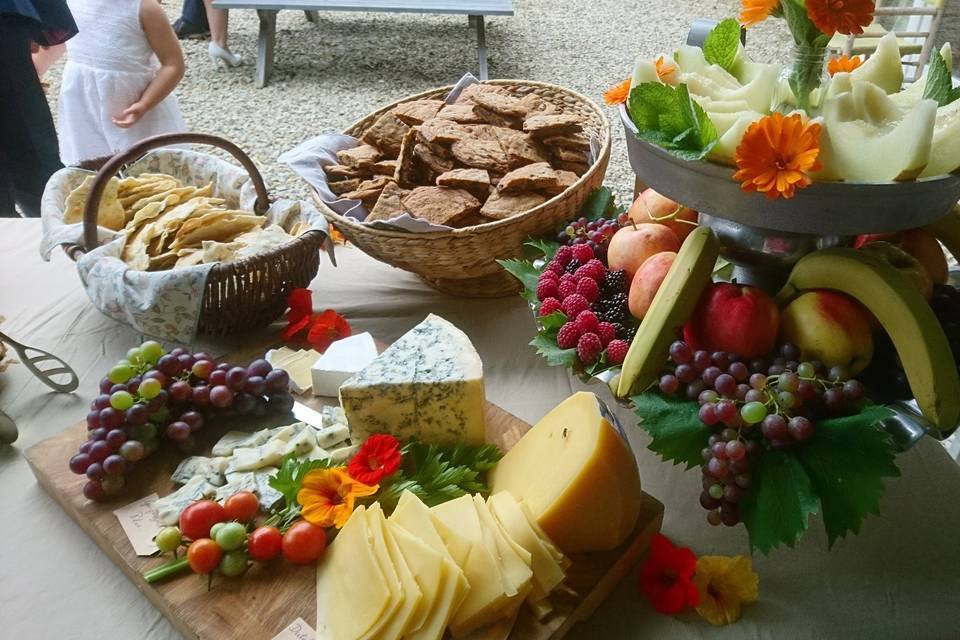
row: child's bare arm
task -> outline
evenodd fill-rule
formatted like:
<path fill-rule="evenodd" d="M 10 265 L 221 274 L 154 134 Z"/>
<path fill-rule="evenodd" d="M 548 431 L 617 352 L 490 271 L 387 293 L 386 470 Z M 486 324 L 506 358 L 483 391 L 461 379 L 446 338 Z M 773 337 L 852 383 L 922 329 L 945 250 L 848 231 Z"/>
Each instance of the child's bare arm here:
<path fill-rule="evenodd" d="M 142 0 L 140 8 L 140 21 L 148 42 L 158 58 L 161 66 L 153 79 L 136 102 L 128 107 L 118 116 L 113 118 L 114 125 L 124 128 L 132 126 L 146 113 L 173 91 L 183 76 L 185 65 L 179 42 L 163 10 L 157 0 Z"/>

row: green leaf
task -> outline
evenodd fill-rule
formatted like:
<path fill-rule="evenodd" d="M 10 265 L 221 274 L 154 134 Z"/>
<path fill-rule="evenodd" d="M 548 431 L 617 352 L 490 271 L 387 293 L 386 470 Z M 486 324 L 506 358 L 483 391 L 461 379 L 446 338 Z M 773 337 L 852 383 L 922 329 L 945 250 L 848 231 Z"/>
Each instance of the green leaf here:
<path fill-rule="evenodd" d="M 879 515 L 879 502 L 884 490 L 882 478 L 899 476 L 893 445 L 887 433 L 880 428 L 879 422 L 893 413 L 887 409 L 879 406 L 868 406 L 856 415 L 817 422 L 814 439 L 796 451 L 820 500 L 824 524 L 831 546 L 848 532 L 858 533 L 863 519 L 869 514 Z"/>
<path fill-rule="evenodd" d="M 692 141 L 693 149 L 701 151 L 705 154 L 710 150 L 718 137 L 717 130 L 707 114 L 699 104 L 692 99 L 685 84 L 681 84 L 675 90 L 684 120 L 689 129 L 693 130 L 694 134 Z"/>
<path fill-rule="evenodd" d="M 682 84 L 675 88 L 655 82 L 648 82 L 634 87 L 628 100 L 628 109 L 638 129 L 638 137 L 661 147 L 679 157 L 689 160 L 700 160 L 708 153 L 717 140 L 717 130 L 702 107 L 692 99 L 686 86 Z"/>
<path fill-rule="evenodd" d="M 639 426 L 649 433 L 652 440 L 648 448 L 667 460 L 672 461 L 676 464 L 685 463 L 687 470 L 699 465 L 702 461 L 701 451 L 706 445 L 712 430 L 698 419 L 698 403 L 663 395 L 657 392 L 648 392 L 631 397 L 635 412 L 640 419 Z"/>
<path fill-rule="evenodd" d="M 497 260 L 498 264 L 522 283 L 524 287 L 523 297 L 530 302 L 537 303 L 536 293 L 537 283 L 540 274 L 539 270 L 535 268 L 531 262 L 517 259 L 508 259 L 504 260 Z"/>
<path fill-rule="evenodd" d="M 283 458 L 276 473 L 268 478 L 268 484 L 283 495 L 285 504 L 284 512 L 297 507 L 296 496 L 302 486 L 305 475 L 310 471 L 317 469 L 329 468 L 332 464 L 330 459 L 307 460 L 301 461 L 296 459 L 294 454 L 289 454 Z"/>
<path fill-rule="evenodd" d="M 752 471 L 753 484 L 750 490 L 745 492 L 739 503 L 739 514 L 748 531 L 751 549 L 765 554 L 781 544 L 793 547 L 808 527 L 809 516 L 818 511 L 818 500 L 806 470 L 793 451 L 776 450 L 772 449 L 764 452 Z"/>
<path fill-rule="evenodd" d="M 705 39 L 703 45 L 704 56 L 708 63 L 717 64 L 726 70 L 730 70 L 736 58 L 740 42 L 741 29 L 737 19 L 729 18 L 718 23 L 710 32 Z"/>
<path fill-rule="evenodd" d="M 671 87 L 657 82 L 647 82 L 634 87 L 629 93 L 627 106 L 629 115 L 640 131 L 660 131 L 660 114 L 666 112 L 676 111 L 676 100 Z"/>
<path fill-rule="evenodd" d="M 561 311 L 556 311 L 544 316 L 539 317 L 538 320 L 543 329 L 542 331 L 548 335 L 555 336 L 556 332 L 567 322 L 567 316 Z"/>
<path fill-rule="evenodd" d="M 536 347 L 538 354 L 544 357 L 549 365 L 554 366 L 574 367 L 579 362 L 575 348 L 567 349 L 562 349 L 557 346 L 555 339 L 549 337 L 541 333 L 534 338 L 529 344 Z"/>
<path fill-rule="evenodd" d="M 556 242 L 540 238 L 530 238 L 524 243 L 523 247 L 533 250 L 528 252 L 531 258 L 538 258 L 542 256 L 547 261 L 552 259 L 560 245 Z"/>
<path fill-rule="evenodd" d="M 591 221 L 606 217 L 611 206 L 615 206 L 613 193 L 608 187 L 602 186 L 592 191 L 580 209 L 580 215 Z"/>
<path fill-rule="evenodd" d="M 940 54 L 932 55 L 923 95 L 923 99 L 931 99 L 937 102 L 938 106 L 943 106 L 960 97 L 960 86 L 955 90 L 952 85 L 952 79 L 946 63 Z"/>

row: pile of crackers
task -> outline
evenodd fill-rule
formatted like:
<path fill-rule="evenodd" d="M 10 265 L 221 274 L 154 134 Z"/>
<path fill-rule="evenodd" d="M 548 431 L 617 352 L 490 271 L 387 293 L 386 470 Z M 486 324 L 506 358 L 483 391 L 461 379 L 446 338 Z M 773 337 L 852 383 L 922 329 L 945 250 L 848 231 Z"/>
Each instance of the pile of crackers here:
<path fill-rule="evenodd" d="M 121 258 L 135 270 L 154 271 L 239 259 L 263 252 L 291 241 L 293 237 L 277 224 L 263 228 L 267 218 L 248 212 L 226 208 L 224 198 L 212 197 L 212 183 L 199 187 L 183 185 L 171 175 L 154 173 L 144 173 L 134 177 L 111 178 L 105 187 L 98 212 L 98 224 L 117 231 L 126 231 L 126 236 Z M 66 198 L 65 224 L 82 221 L 84 206 L 95 176 L 89 176 Z"/>
<path fill-rule="evenodd" d="M 519 97 L 501 86 L 476 83 L 465 88 L 453 104 L 431 99 L 403 102 L 378 118 L 362 135 L 358 146 L 337 152 L 338 164 L 324 167 L 330 189 L 342 199 L 362 200 L 369 213 L 364 222 L 388 220 L 404 213 L 437 224 L 460 228 L 503 219 L 528 211 L 570 188 L 589 168 L 589 142 L 579 115 L 565 113 L 532 93 Z"/>

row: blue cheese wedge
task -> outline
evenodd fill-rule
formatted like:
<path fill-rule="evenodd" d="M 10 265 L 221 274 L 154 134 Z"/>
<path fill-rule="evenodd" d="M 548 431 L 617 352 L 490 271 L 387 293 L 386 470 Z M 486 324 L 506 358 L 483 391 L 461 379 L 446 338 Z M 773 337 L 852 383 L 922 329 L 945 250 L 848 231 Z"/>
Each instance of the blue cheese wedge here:
<path fill-rule="evenodd" d="M 339 396 L 350 427 L 352 440 L 361 441 L 374 433 L 390 433 L 403 442 L 413 437 L 427 443 L 454 444 L 461 442 L 478 445 L 485 441 L 485 398 L 481 359 L 467 336 L 448 321 L 432 314 L 381 354 L 366 368 L 349 379 L 340 387 Z"/>
<path fill-rule="evenodd" d="M 341 406 L 328 405 L 321 408 L 321 414 L 323 419 L 324 427 L 338 425 L 348 426 L 348 424 L 345 412 Z"/>
<path fill-rule="evenodd" d="M 306 428 L 306 424 L 302 422 L 298 422 L 287 425 L 274 428 L 270 430 L 270 436 L 267 442 L 278 442 L 276 441 L 286 442 Z"/>
<path fill-rule="evenodd" d="M 219 441 L 215 444 L 212 450 L 212 456 L 231 456 L 236 448 L 242 448 L 257 447 L 265 443 L 270 439 L 271 429 L 264 429 L 256 432 L 229 431 L 221 437 Z"/>
<path fill-rule="evenodd" d="M 180 514 L 191 502 L 205 498 L 210 498 L 216 494 L 217 487 L 207 482 L 204 477 L 199 475 L 193 477 L 178 490 L 156 501 L 152 505 L 158 516 L 159 521 L 165 525 L 172 525 L 177 524 Z"/>
<path fill-rule="evenodd" d="M 269 479 L 277 472 L 277 468 L 267 468 L 254 471 L 232 472 L 227 475 L 228 483 L 217 492 L 217 501 L 225 500 L 238 491 L 250 491 L 257 494 L 260 501 L 261 511 L 268 512 L 283 499 L 283 495 L 278 491 L 269 485 Z"/>
<path fill-rule="evenodd" d="M 300 462 L 316 460 L 324 460 L 330 458 L 331 454 L 330 451 L 320 447 L 314 447 L 307 453 L 296 458 Z"/>
<path fill-rule="evenodd" d="M 359 449 L 360 447 L 359 443 L 356 445 L 350 445 L 334 449 L 330 453 L 330 458 L 332 462 L 337 463 L 347 462 Z"/>
<path fill-rule="evenodd" d="M 230 460 L 226 457 L 218 457 L 210 458 L 199 456 L 192 456 L 182 460 L 172 475 L 172 480 L 177 484 L 186 484 L 192 477 L 201 476 L 209 483 L 215 486 L 222 486 L 225 482 L 223 474 Z"/>
<path fill-rule="evenodd" d="M 317 446 L 316 433 L 313 429 L 305 428 L 289 439 L 286 443 L 284 450 L 284 455 L 302 456 Z"/>
<path fill-rule="evenodd" d="M 293 393 L 300 394 L 309 392 L 312 386 L 311 367 L 322 355 L 314 349 L 294 351 L 285 348 L 281 348 L 267 353 L 266 358 L 274 368 L 283 369 L 288 373 L 290 380 L 290 389 Z"/>
<path fill-rule="evenodd" d="M 246 471 L 242 472 L 233 472 L 226 474 L 227 483 L 218 489 L 216 495 L 216 500 L 222 502 L 234 494 L 240 491 L 250 491 L 256 493 L 257 489 L 257 484 L 254 476 L 254 472 Z"/>
<path fill-rule="evenodd" d="M 323 354 L 311 367 L 312 389 L 315 396 L 337 397 L 340 385 L 352 376 L 370 364 L 377 357 L 377 347 L 371 335 L 367 332 L 346 337 L 333 342 Z"/>
<path fill-rule="evenodd" d="M 318 446 L 324 448 L 330 448 L 347 440 L 350 436 L 350 429 L 344 424 L 337 424 L 320 430 L 316 432 L 316 441 Z"/>
<path fill-rule="evenodd" d="M 267 467 L 277 467 L 283 458 L 286 441 L 280 440 L 273 440 L 256 448 L 237 448 L 231 457 L 226 471 L 231 473 L 238 471 L 250 471 Z"/>

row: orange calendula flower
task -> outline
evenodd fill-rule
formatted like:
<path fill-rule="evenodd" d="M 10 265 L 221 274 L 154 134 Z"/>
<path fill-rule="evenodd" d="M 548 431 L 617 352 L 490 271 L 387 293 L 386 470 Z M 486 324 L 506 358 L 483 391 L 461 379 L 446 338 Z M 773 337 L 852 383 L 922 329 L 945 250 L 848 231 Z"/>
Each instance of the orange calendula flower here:
<path fill-rule="evenodd" d="M 739 181 L 743 190 L 763 192 L 770 200 L 778 197 L 793 198 L 796 189 L 808 186 L 813 182 L 807 172 L 820 170 L 821 165 L 817 159 L 820 149 L 819 144 L 820 124 L 805 124 L 799 113 L 785 117 L 777 111 L 756 121 L 749 126 L 735 152 L 735 160 L 738 170 L 732 178 Z"/>
<path fill-rule="evenodd" d="M 872 22 L 875 9 L 875 4 L 873 0 L 805 0 L 807 11 L 811 20 L 820 31 L 829 36 L 839 33 L 847 35 L 863 33 L 863 28 L 867 26 Z"/>
<path fill-rule="evenodd" d="M 374 494 L 379 489 L 378 485 L 370 486 L 353 479 L 343 467 L 318 469 L 306 473 L 296 499 L 301 506 L 301 514 L 305 520 L 323 527 L 335 526 L 340 529 L 348 520 L 354 509 L 356 499 Z"/>
<path fill-rule="evenodd" d="M 758 588 L 759 578 L 752 568 L 751 560 L 742 556 L 729 557 L 723 556 L 701 556 L 696 563 L 696 571 L 692 580 L 699 596 L 699 603 L 696 607 L 697 612 L 714 625 L 724 625 L 737 621 L 742 613 L 742 605 L 755 602 L 758 598 Z"/>
<path fill-rule="evenodd" d="M 845 54 L 838 57 L 834 57 L 829 60 L 827 67 L 829 75 L 832 76 L 840 72 L 851 72 L 863 64 L 863 59 L 859 56 L 849 57 Z"/>
<path fill-rule="evenodd" d="M 631 82 L 631 78 L 628 78 L 608 89 L 603 95 L 604 102 L 608 105 L 617 105 L 625 103 L 629 95 Z"/>
<path fill-rule="evenodd" d="M 656 72 L 658 77 L 661 81 L 666 82 L 667 78 L 673 74 L 676 70 L 676 66 L 672 63 L 666 61 L 664 56 L 661 56 L 656 59 L 655 64 Z"/>
<path fill-rule="evenodd" d="M 741 12 L 739 18 L 740 23 L 745 27 L 751 27 L 767 19 L 779 5 L 779 0 L 741 0 Z"/>

